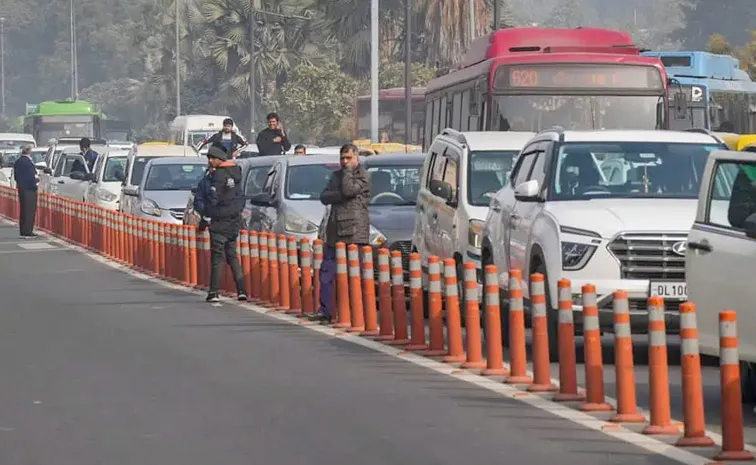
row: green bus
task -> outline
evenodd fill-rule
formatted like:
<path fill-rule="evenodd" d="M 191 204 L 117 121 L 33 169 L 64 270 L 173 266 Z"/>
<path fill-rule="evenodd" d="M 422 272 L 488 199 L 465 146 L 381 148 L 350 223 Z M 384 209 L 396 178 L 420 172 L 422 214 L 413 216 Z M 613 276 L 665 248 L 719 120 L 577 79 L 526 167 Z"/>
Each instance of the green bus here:
<path fill-rule="evenodd" d="M 51 139 L 61 137 L 87 137 L 95 139 L 100 139 L 104 138 L 102 123 L 103 117 L 102 113 L 96 110 L 91 103 L 84 101 L 62 100 L 64 101 L 47 101 L 34 105 L 27 104 L 26 114 L 24 118 L 24 132 L 32 134 L 39 145 L 44 145 Z"/>

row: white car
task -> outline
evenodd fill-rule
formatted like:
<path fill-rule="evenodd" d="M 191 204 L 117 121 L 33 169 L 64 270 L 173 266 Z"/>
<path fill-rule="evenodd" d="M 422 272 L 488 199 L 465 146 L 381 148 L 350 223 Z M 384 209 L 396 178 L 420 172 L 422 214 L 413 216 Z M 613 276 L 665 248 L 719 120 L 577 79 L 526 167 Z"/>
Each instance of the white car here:
<path fill-rule="evenodd" d="M 83 155 L 77 152 L 69 153 L 64 152 L 60 157 L 55 169 L 51 174 L 49 178 L 49 193 L 57 195 L 81 202 L 84 198 L 86 190 L 92 177 L 85 159 Z"/>
<path fill-rule="evenodd" d="M 500 284 L 506 290 L 509 269 L 519 269 L 523 272 L 525 298 L 529 297 L 526 277 L 537 272 L 546 275 L 550 347 L 552 358 L 557 356 L 557 284 L 560 277 L 571 280 L 576 327 L 582 329 L 581 287 L 585 284 L 596 285 L 602 329 L 612 329 L 612 293 L 619 289 L 627 291 L 630 299 L 631 324 L 635 333 L 647 332 L 647 298 L 652 295 L 665 297 L 667 313 L 667 328 L 673 332 L 679 328 L 678 304 L 687 299 L 684 262 L 686 238 L 695 215 L 695 207 L 704 168 L 710 153 L 726 146 L 711 135 L 691 132 L 622 130 L 590 131 L 566 131 L 557 129 L 540 132 L 523 150 L 505 186 L 493 198 L 483 231 L 483 264 L 496 264 L 500 273 Z M 502 320 L 506 327 L 508 320 L 506 306 Z"/>
<path fill-rule="evenodd" d="M 93 174 L 85 193 L 85 202 L 107 209 L 117 211 L 119 206 L 121 190 L 126 174 L 126 167 L 130 150 L 117 150 L 112 152 L 108 152 L 99 156 L 94 167 Z"/>
<path fill-rule="evenodd" d="M 427 154 L 422 168 L 411 249 L 420 254 L 424 275 L 427 275 L 427 261 L 429 256 L 437 256 L 441 259 L 454 258 L 458 267 L 457 274 L 461 277 L 463 262 L 471 261 L 479 265 L 481 250 L 481 229 L 487 214 L 491 197 L 503 186 L 520 150 L 536 134 L 527 132 L 460 132 L 447 128 L 435 138 Z"/>

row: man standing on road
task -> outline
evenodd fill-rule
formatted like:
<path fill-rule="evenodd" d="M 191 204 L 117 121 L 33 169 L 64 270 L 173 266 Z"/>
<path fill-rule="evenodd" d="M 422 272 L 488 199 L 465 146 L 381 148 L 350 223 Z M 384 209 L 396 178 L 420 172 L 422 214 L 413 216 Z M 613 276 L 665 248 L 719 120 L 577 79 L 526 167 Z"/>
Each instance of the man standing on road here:
<path fill-rule="evenodd" d="M 224 147 L 227 153 L 232 155 L 231 158 L 236 158 L 244 147 L 245 148 L 248 144 L 247 140 L 233 130 L 234 123 L 231 118 L 225 118 L 223 122 L 223 129 L 210 137 L 203 140 L 197 150 L 200 151 L 208 144 L 218 144 Z"/>
<path fill-rule="evenodd" d="M 212 169 L 208 199 L 208 203 L 205 207 L 207 216 L 211 218 L 209 227 L 211 243 L 211 267 L 210 288 L 206 301 L 211 302 L 218 302 L 221 268 L 224 257 L 232 272 L 237 290 L 237 300 L 246 302 L 247 298 L 244 286 L 245 282 L 243 272 L 237 254 L 237 240 L 241 226 L 241 214 L 245 204 L 245 199 L 242 189 L 242 175 L 241 168 L 232 161 L 228 161 L 228 155 L 223 148 L 213 145 L 207 153 L 208 162 Z"/>
<path fill-rule="evenodd" d="M 91 142 L 89 138 L 84 137 L 80 141 L 80 146 L 81 152 L 85 159 L 89 168 L 89 171 L 92 172 L 94 168 L 94 165 L 99 155 L 98 153 L 91 149 Z"/>
<path fill-rule="evenodd" d="M 256 140 L 257 145 L 260 156 L 275 156 L 284 154 L 292 147 L 289 141 L 276 113 L 271 113 L 267 115 L 268 127 L 259 133 Z"/>
<path fill-rule="evenodd" d="M 21 238 L 29 238 L 38 236 L 33 231 L 36 216 L 38 181 L 36 168 L 31 157 L 32 147 L 26 144 L 21 151 L 21 155 L 14 164 L 13 168 L 14 178 L 17 187 L 19 200 L 19 226 Z"/>
<path fill-rule="evenodd" d="M 345 144 L 340 151 L 340 159 L 341 169 L 332 174 L 328 184 L 321 194 L 320 200 L 324 205 L 331 206 L 325 229 L 325 248 L 320 272 L 321 288 L 319 310 L 314 319 L 324 322 L 331 321 L 334 315 L 334 297 L 336 272 L 335 253 L 336 243 L 343 242 L 347 244 L 365 245 L 369 244 L 370 224 L 368 206 L 370 195 L 370 183 L 368 173 L 359 162 L 358 148 L 352 144 Z"/>

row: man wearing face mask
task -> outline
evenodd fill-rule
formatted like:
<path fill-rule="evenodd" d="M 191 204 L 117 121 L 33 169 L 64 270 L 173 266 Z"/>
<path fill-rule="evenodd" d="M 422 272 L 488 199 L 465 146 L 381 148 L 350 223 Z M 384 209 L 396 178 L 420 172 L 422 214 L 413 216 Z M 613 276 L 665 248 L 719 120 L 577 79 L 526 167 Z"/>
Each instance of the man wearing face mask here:
<path fill-rule="evenodd" d="M 333 307 L 336 275 L 335 248 L 337 242 L 341 242 L 363 246 L 369 244 L 370 226 L 368 205 L 370 197 L 370 181 L 367 171 L 359 162 L 358 148 L 352 144 L 345 144 L 340 151 L 340 159 L 341 169 L 332 174 L 328 184 L 321 194 L 321 203 L 331 207 L 325 230 L 325 243 L 323 259 L 320 272 L 321 288 L 319 310 L 315 319 L 322 322 L 329 322 L 335 314 Z"/>
<path fill-rule="evenodd" d="M 284 130 L 280 123 L 279 116 L 275 113 L 271 113 L 267 115 L 268 126 L 269 127 L 259 132 L 256 141 L 260 156 L 275 156 L 284 154 L 291 148 L 291 144 L 288 139 Z"/>

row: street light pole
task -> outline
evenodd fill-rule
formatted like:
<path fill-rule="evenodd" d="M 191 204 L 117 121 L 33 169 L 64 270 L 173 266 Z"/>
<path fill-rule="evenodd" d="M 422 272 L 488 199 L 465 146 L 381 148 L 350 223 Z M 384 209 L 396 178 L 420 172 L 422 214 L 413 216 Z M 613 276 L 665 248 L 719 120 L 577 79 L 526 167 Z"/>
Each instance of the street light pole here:
<path fill-rule="evenodd" d="M 405 134 L 404 141 L 405 145 L 411 144 L 412 122 L 412 61 L 412 0 L 405 0 Z"/>
<path fill-rule="evenodd" d="M 249 95 L 250 105 L 249 109 L 250 123 L 250 137 L 254 136 L 256 120 L 256 81 L 255 76 L 256 70 L 254 61 L 255 43 L 255 39 L 256 33 L 255 29 L 256 23 L 256 12 L 259 6 L 259 0 L 250 0 L 249 31 Z"/>
<path fill-rule="evenodd" d="M 469 13 L 468 17 L 469 23 L 469 42 L 472 43 L 475 38 L 476 21 L 475 14 L 475 0 L 468 0 L 468 7 Z"/>
<path fill-rule="evenodd" d="M 499 27 L 501 19 L 501 0 L 494 0 L 493 19 L 493 25 L 492 29 L 495 31 L 499 29 Z"/>
<path fill-rule="evenodd" d="M 71 55 L 70 59 L 71 73 L 71 99 L 75 101 L 76 95 L 76 73 L 75 36 L 74 11 L 74 0 L 70 0 L 70 51 Z"/>
<path fill-rule="evenodd" d="M 175 59 L 176 98 L 176 116 L 181 116 L 181 84 L 180 61 L 180 0 L 175 0 L 175 40 L 176 42 Z"/>
<path fill-rule="evenodd" d="M 2 117 L 5 118 L 6 116 L 6 105 L 5 82 L 5 68 L 4 64 L 5 48 L 5 43 L 4 30 L 5 18 L 0 16 L 0 74 L 1 76 L 0 83 L 2 98 L 1 104 L 2 106 Z"/>
<path fill-rule="evenodd" d="M 373 143 L 379 142 L 379 107 L 379 36 L 379 0 L 371 0 L 371 138 Z"/>

